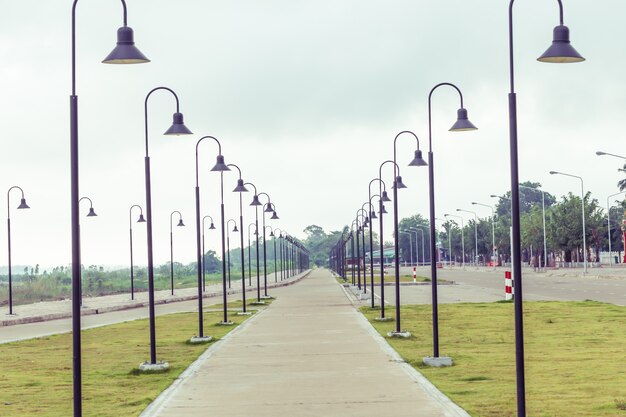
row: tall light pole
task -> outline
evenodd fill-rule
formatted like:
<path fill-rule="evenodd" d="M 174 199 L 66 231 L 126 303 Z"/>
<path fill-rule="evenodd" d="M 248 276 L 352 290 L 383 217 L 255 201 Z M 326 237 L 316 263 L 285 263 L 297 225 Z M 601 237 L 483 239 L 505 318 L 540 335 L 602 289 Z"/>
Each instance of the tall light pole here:
<path fill-rule="evenodd" d="M 510 78 L 509 109 L 509 122 L 511 177 L 512 223 L 512 251 L 514 286 L 515 335 L 516 343 L 516 375 L 517 409 L 518 417 L 526 417 L 524 349 L 523 320 L 522 279 L 521 254 L 521 232 L 519 198 L 518 148 L 517 125 L 517 107 L 514 80 L 513 37 L 513 10 L 514 0 L 510 0 L 509 7 L 509 56 Z M 569 38 L 569 29 L 563 25 L 563 10 L 562 1 L 558 0 L 560 15 L 560 24 L 554 28 L 552 45 L 537 59 L 541 62 L 556 63 L 569 63 L 585 61 L 583 57 L 571 46 Z"/>
<path fill-rule="evenodd" d="M 166 369 L 170 366 L 165 361 L 157 364 L 156 353 L 156 324 L 154 290 L 154 270 L 153 247 L 152 217 L 151 179 L 149 149 L 148 108 L 149 98 L 157 91 L 167 91 L 174 97 L 176 104 L 176 111 L 173 115 L 173 123 L 170 127 L 163 135 L 171 136 L 189 135 L 193 133 L 185 126 L 182 113 L 180 113 L 178 97 L 174 91 L 167 87 L 158 87 L 151 90 L 146 96 L 144 102 L 145 155 L 144 161 L 145 171 L 146 219 L 147 252 L 148 268 L 149 322 L 150 344 L 150 361 L 140 365 L 140 370 L 162 369 Z"/>
<path fill-rule="evenodd" d="M 543 261 L 544 271 L 547 267 L 547 242 L 546 227 L 545 204 L 545 191 L 541 190 L 539 190 L 542 194 L 542 214 L 543 230 L 544 252 L 544 263 Z M 519 185 L 520 188 L 523 188 L 532 190 L 536 190 L 538 189 L 522 185 Z"/>
<path fill-rule="evenodd" d="M 452 267 L 451 258 L 452 253 L 451 246 L 451 228 L 452 230 L 451 224 L 448 220 L 438 219 L 440 218 L 435 218 L 435 220 L 438 220 L 445 224 L 446 222 L 448 226 L 447 228 L 448 240 L 449 251 L 448 254 L 448 258 L 449 266 Z M 431 255 L 431 259 L 432 261 L 432 257 Z"/>
<path fill-rule="evenodd" d="M 622 191 L 608 196 L 607 199 L 607 225 L 608 235 L 609 257 L 609 265 L 613 266 L 612 255 L 611 228 L 610 219 L 610 206 L 609 199 L 615 196 L 626 193 L 626 191 Z"/>
<path fill-rule="evenodd" d="M 462 266 L 464 269 L 465 265 L 465 260 L 464 239 L 464 220 L 462 216 L 455 215 L 451 214 L 444 214 L 444 217 L 452 217 L 459 218 L 461 221 L 461 234 L 462 254 Z"/>
<path fill-rule="evenodd" d="M 247 316 L 246 298 L 245 275 L 245 266 L 244 243 L 243 197 L 243 193 L 248 191 L 244 184 L 242 177 L 241 169 L 237 165 L 233 164 L 229 164 L 228 167 L 234 167 L 238 170 L 239 176 L 237 181 L 237 185 L 233 191 L 234 192 L 239 193 L 239 224 L 241 255 L 241 269 L 242 291 L 242 299 L 243 305 L 242 314 Z M 248 247 L 248 254 L 250 250 Z"/>
<path fill-rule="evenodd" d="M 252 203 L 251 201 L 250 206 L 254 206 L 255 210 L 255 224 L 256 246 L 256 266 L 257 288 L 257 303 L 261 303 L 260 284 L 260 270 L 259 247 L 259 237 L 258 230 L 259 232 L 258 217 L 258 206 L 263 206 L 259 199 L 257 188 L 253 183 L 247 182 L 243 185 L 251 185 L 254 189 L 254 193 Z"/>
<path fill-rule="evenodd" d="M 207 215 L 202 218 L 202 292 L 206 291 L 206 282 L 205 277 L 206 269 L 206 257 L 204 232 L 205 230 L 205 219 L 209 218 L 211 222 L 208 230 L 215 230 L 214 222 L 212 216 Z"/>
<path fill-rule="evenodd" d="M 391 201 L 388 196 L 386 190 L 382 188 L 387 186 L 385 184 L 382 180 L 382 169 L 385 164 L 394 162 L 389 160 L 383 162 L 379 167 L 379 174 L 378 179 L 380 179 L 379 184 L 379 193 L 381 197 L 379 200 L 379 214 L 380 218 L 379 223 L 379 228 L 380 270 L 380 291 L 381 315 L 380 320 L 386 320 L 385 313 L 385 279 L 384 272 L 385 270 L 384 259 L 383 216 L 387 213 L 384 207 L 384 202 Z"/>
<path fill-rule="evenodd" d="M 279 249 L 278 249 L 280 253 L 280 279 L 282 282 L 284 278 L 283 275 L 283 245 L 282 247 L 283 241 L 283 230 L 279 228 L 274 228 L 274 233 L 279 232 L 279 237 L 278 235 L 279 241 Z"/>
<path fill-rule="evenodd" d="M 414 153 L 414 157 L 408 165 L 411 166 L 426 166 L 427 164 L 422 157 L 422 153 L 420 149 L 419 140 L 416 134 L 410 131 L 401 131 L 395 136 L 393 144 L 394 185 L 393 187 L 394 199 L 394 256 L 396 265 L 395 270 L 395 283 L 396 325 L 395 333 L 398 334 L 402 333 L 400 323 L 400 287 L 399 264 L 399 251 L 398 238 L 399 232 L 398 205 L 398 195 L 397 190 L 400 188 L 408 188 L 403 183 L 398 164 L 397 163 L 397 141 L 399 137 L 405 134 L 413 136 L 416 141 L 416 149 Z"/>
<path fill-rule="evenodd" d="M 76 8 L 78 0 L 74 0 L 72 7 L 71 24 L 71 81 L 70 110 L 70 164 L 71 192 L 70 202 L 71 208 L 71 236 L 72 258 L 72 342 L 73 394 L 73 417 L 82 417 L 82 386 L 81 333 L 81 288 L 80 284 L 81 276 L 80 243 L 79 214 L 79 166 L 78 135 L 78 99 L 76 85 Z M 122 0 L 123 12 L 123 26 L 117 30 L 117 45 L 109 55 L 104 59 L 102 63 L 119 64 L 146 63 L 150 61 L 135 47 L 133 31 L 127 24 L 127 13 L 126 2 Z"/>
<path fill-rule="evenodd" d="M 584 182 L 582 177 L 570 174 L 554 171 L 550 171 L 550 175 L 561 175 L 576 178 L 580 180 L 581 184 L 581 203 L 582 215 L 582 219 L 583 251 L 584 273 L 587 274 L 587 252 L 586 237 L 585 214 L 585 203 Z"/>
<path fill-rule="evenodd" d="M 494 271 L 496 270 L 497 260 L 495 241 L 495 210 L 493 206 L 476 202 L 472 202 L 471 204 L 485 207 L 491 209 L 492 214 L 491 218 L 492 228 L 492 258 L 494 263 L 493 267 Z M 545 238 L 545 233 L 544 236 Z"/>
<path fill-rule="evenodd" d="M 405 230 L 407 231 L 400 231 L 401 234 L 405 234 L 409 236 L 410 248 L 410 258 L 411 266 L 413 266 L 413 249 L 412 236 L 413 230 L 409 229 Z M 416 246 L 417 248 L 417 232 L 415 232 Z M 418 261 L 419 263 L 419 258 Z"/>
<path fill-rule="evenodd" d="M 88 201 L 90 205 L 90 207 L 88 213 L 85 217 L 96 217 L 97 215 L 94 210 L 93 207 L 93 203 L 91 199 L 89 197 L 83 196 L 78 201 L 80 207 L 80 203 L 84 200 Z M 81 286 L 80 294 L 80 301 L 79 303 L 82 309 L 83 305 L 82 298 L 82 274 L 81 272 L 80 283 L 80 288 Z M 79 225 L 79 231 L 80 229 L 80 223 Z M 79 250 L 80 248 L 80 244 L 79 245 Z M 80 239 L 79 242 L 80 243 Z"/>
<path fill-rule="evenodd" d="M 253 222 L 248 225 L 248 268 L 249 286 L 252 286 L 251 275 L 251 244 L 250 231 L 250 227 L 255 227 L 255 230 L 254 235 L 258 237 L 258 232 L 256 229 L 256 224 Z"/>
<path fill-rule="evenodd" d="M 31 208 L 28 206 L 24 197 L 24 192 L 22 188 L 18 186 L 13 186 L 8 189 L 7 194 L 7 227 L 8 249 L 8 273 L 9 295 L 9 315 L 13 315 L 12 283 L 11 244 L 11 232 L 10 209 L 10 198 L 11 190 L 16 189 L 20 190 L 21 194 L 21 200 L 20 204 L 16 209 L 27 209 Z"/>
<path fill-rule="evenodd" d="M 448 87 L 452 88 L 458 93 L 460 101 L 460 107 L 457 111 L 457 120 L 449 130 L 453 132 L 471 131 L 478 129 L 468 120 L 468 113 L 464 106 L 464 101 L 462 91 L 455 85 L 448 82 L 444 82 L 436 85 L 432 88 L 428 96 L 428 117 L 429 139 L 428 166 L 429 164 L 429 204 L 430 236 L 431 269 L 432 309 L 433 333 L 433 358 L 439 358 L 439 337 L 438 314 L 437 277 L 436 259 L 435 255 L 436 251 L 435 208 L 434 167 L 434 159 L 432 139 L 432 97 L 435 91 L 442 87 Z"/>
<path fill-rule="evenodd" d="M 416 236 L 415 235 L 416 241 L 416 251 L 415 251 L 418 264 L 419 264 L 418 253 L 417 234 L 418 231 L 421 235 L 421 239 L 422 265 L 425 265 L 425 240 L 424 233 L 423 229 L 418 226 L 417 228 L 409 228 L 408 230 L 415 232 Z M 430 255 L 430 261 L 432 262 L 434 258 L 432 252 Z"/>
<path fill-rule="evenodd" d="M 477 226 L 478 222 L 478 218 L 476 212 L 457 208 L 456 211 L 459 212 L 465 212 L 470 213 L 474 215 L 475 225 L 474 223 L 475 233 L 475 248 L 474 261 L 475 266 L 478 266 L 478 255 L 479 257 L 478 250 L 478 230 Z"/>
<path fill-rule="evenodd" d="M 174 295 L 174 278 L 173 255 L 173 216 L 176 212 L 179 216 L 179 220 L 177 226 L 177 227 L 181 227 L 185 226 L 183 222 L 182 215 L 179 211 L 173 211 L 170 215 L 170 275 L 171 291 L 171 295 Z"/>
<path fill-rule="evenodd" d="M 204 250 L 201 246 L 200 192 L 199 181 L 199 146 L 204 140 L 209 139 L 215 142 L 218 147 L 218 154 L 216 158 L 216 163 L 210 171 L 220 172 L 221 176 L 221 210 L 222 240 L 222 257 L 224 257 L 224 239 L 223 186 L 223 172 L 231 170 L 225 164 L 220 141 L 216 138 L 212 136 L 203 136 L 196 142 L 195 149 L 195 206 L 196 228 L 197 285 L 198 299 L 198 337 L 191 340 L 200 342 L 205 341 L 203 327 L 203 306 L 202 293 L 204 284 L 203 275 L 201 268 L 203 264 Z M 226 303 L 226 292 L 225 285 L 223 285 L 224 295 L 223 293 L 224 313 L 224 317 L 223 322 L 227 322 Z M 223 282 L 225 282 L 225 276 L 223 276 Z M 202 236 L 204 229 L 202 226 Z"/>
<path fill-rule="evenodd" d="M 228 287 L 230 290 L 231 286 L 231 274 L 230 247 L 230 222 L 233 222 L 234 227 L 232 231 L 233 232 L 238 232 L 239 230 L 238 231 L 236 220 L 230 218 L 227 222 L 227 262 L 228 268 L 227 266 L 228 280 Z"/>
<path fill-rule="evenodd" d="M 129 212 L 129 233 L 130 240 L 129 238 L 130 244 L 130 273 L 131 295 L 131 300 L 134 300 L 134 275 L 133 252 L 133 241 L 132 222 L 133 224 L 132 216 L 132 212 L 133 208 L 137 208 L 141 211 L 137 222 L 140 223 L 145 223 L 146 221 L 143 215 L 143 211 L 141 206 L 135 204 L 130 207 Z"/>

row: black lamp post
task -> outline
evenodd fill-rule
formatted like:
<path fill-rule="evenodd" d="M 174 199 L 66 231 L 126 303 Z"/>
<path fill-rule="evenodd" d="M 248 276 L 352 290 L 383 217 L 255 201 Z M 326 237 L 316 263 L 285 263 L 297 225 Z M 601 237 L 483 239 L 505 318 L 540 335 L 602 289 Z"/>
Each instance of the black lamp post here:
<path fill-rule="evenodd" d="M 379 232 L 380 268 L 380 274 L 381 280 L 380 284 L 381 300 L 381 315 L 380 320 L 385 320 L 385 297 L 384 293 L 385 285 L 385 272 L 384 259 L 383 216 L 387 213 L 384 207 L 384 202 L 388 202 L 392 200 L 387 195 L 386 184 L 382 180 L 382 167 L 387 163 L 393 163 L 393 161 L 384 161 L 379 167 L 379 177 L 377 178 L 379 182 L 379 195 L 381 196 L 379 200 Z"/>
<path fill-rule="evenodd" d="M 89 202 L 90 206 L 88 213 L 85 217 L 96 217 L 97 215 L 94 210 L 92 200 L 88 197 L 81 197 L 78 201 L 80 208 L 80 202 L 84 201 L 82 200 L 86 200 Z M 79 305 L 82 309 L 83 305 L 82 298 L 82 272 L 81 270 L 81 274 L 79 277 L 79 287 L 80 291 L 79 292 L 80 294 Z M 79 261 L 80 259 L 80 248 L 81 250 L 80 243 L 80 238 L 79 241 Z M 79 225 L 79 239 L 80 237 L 80 223 Z"/>
<path fill-rule="evenodd" d="M 239 231 L 236 224 L 236 221 L 230 218 L 227 222 L 227 260 L 228 286 L 229 290 L 231 287 L 231 273 L 230 268 L 231 270 L 230 251 L 230 237 L 229 239 L 230 232 L 228 228 L 229 226 L 230 228 L 230 222 L 233 222 L 234 227 L 232 231 L 234 232 L 238 232 Z"/>
<path fill-rule="evenodd" d="M 176 111 L 173 116 L 173 123 L 163 135 L 173 136 L 188 135 L 193 133 L 184 125 L 183 116 L 179 111 L 179 102 L 178 97 L 174 91 L 166 87 L 158 87 L 153 89 L 146 95 L 144 103 L 145 150 L 145 180 L 147 235 L 148 285 L 149 305 L 150 356 L 150 361 L 144 364 L 140 369 L 151 369 L 155 367 L 167 368 L 169 366 L 165 361 L 157 365 L 156 352 L 156 330 L 155 313 L 154 290 L 154 270 L 153 247 L 152 218 L 151 179 L 149 149 L 148 110 L 148 102 L 151 95 L 157 91 L 164 90 L 172 94 L 176 102 Z"/>
<path fill-rule="evenodd" d="M 273 270 L 274 268 L 275 282 L 276 283 L 278 282 L 277 269 L 277 265 L 276 244 L 276 240 L 274 230 L 269 225 L 265 227 L 270 229 L 270 235 L 268 235 L 272 238 L 273 244 L 274 264 Z"/>
<path fill-rule="evenodd" d="M 133 251 L 133 241 L 132 222 L 133 224 L 132 216 L 132 212 L 133 208 L 137 208 L 141 211 L 137 222 L 140 223 L 145 223 L 146 221 L 143 215 L 143 211 L 141 206 L 135 204 L 130 207 L 129 212 L 129 234 L 130 240 L 129 238 L 130 246 L 130 273 L 131 295 L 131 300 L 134 300 L 134 274 Z"/>
<path fill-rule="evenodd" d="M 283 281 L 283 261 L 282 242 L 283 235 L 282 237 L 283 232 L 282 229 L 278 228 L 274 228 L 274 234 L 275 236 L 277 231 L 279 233 L 278 238 L 279 242 L 278 247 L 280 259 L 280 281 Z M 275 250 L 275 255 L 276 253 L 276 248 Z M 276 260 L 275 258 L 275 262 L 276 264 Z"/>
<path fill-rule="evenodd" d="M 386 190 L 386 186 L 380 178 L 373 178 L 368 185 L 368 199 L 370 211 L 370 219 L 373 220 L 377 218 L 375 210 L 371 199 L 376 196 L 379 197 L 379 207 L 383 206 L 382 205 L 381 195 L 383 186 Z M 374 285 L 374 274 L 373 251 L 373 222 L 371 222 L 370 231 L 370 279 L 372 299 L 371 302 L 371 307 L 375 308 Z M 381 262 L 381 271 L 380 269 L 381 282 L 384 282 L 384 270 L 382 262 L 382 232 L 383 228 L 382 221 L 382 213 L 379 220 L 381 247 L 381 252 L 380 256 Z M 379 182 L 379 187 L 381 190 L 380 194 L 372 196 L 371 189 L 371 184 L 376 181 Z"/>
<path fill-rule="evenodd" d="M 203 140 L 208 139 L 214 140 L 218 147 L 218 153 L 215 164 L 211 169 L 212 172 L 220 172 L 221 213 L 222 239 L 223 289 L 223 323 L 227 323 L 227 297 L 225 281 L 226 277 L 225 273 L 224 220 L 223 185 L 223 172 L 231 170 L 225 164 L 220 141 L 212 136 L 208 135 L 200 138 L 197 142 L 195 148 L 195 200 L 196 222 L 197 270 L 198 303 L 199 313 L 199 331 L 198 338 L 204 338 L 203 325 L 203 303 L 202 298 L 203 276 L 201 270 L 202 263 L 201 244 L 200 202 L 199 173 L 199 145 Z"/>
<path fill-rule="evenodd" d="M 177 226 L 177 227 L 181 227 L 185 226 L 182 219 L 182 214 L 178 211 L 173 211 L 170 215 L 170 277 L 171 291 L 171 295 L 174 295 L 174 278 L 173 255 L 173 216 L 176 212 L 179 216 L 179 220 Z"/>
<path fill-rule="evenodd" d="M 372 229 L 369 218 L 369 214 L 372 212 L 369 206 L 369 202 L 367 202 L 362 205 L 362 208 L 358 211 L 363 213 L 362 215 L 364 220 L 363 222 L 362 241 L 363 263 L 363 275 L 364 289 L 364 293 L 367 294 L 367 282 L 366 275 L 367 277 L 366 264 L 365 231 L 366 228 L 370 227 L 370 253 L 371 251 L 371 243 L 372 239 L 371 234 Z M 374 299 L 374 293 L 375 292 L 371 291 L 371 298 Z M 368 210 L 364 210 L 366 205 L 368 206 Z"/>
<path fill-rule="evenodd" d="M 252 286 L 251 271 L 251 244 L 250 231 L 250 227 L 253 226 L 255 227 L 255 231 L 254 233 L 258 238 L 258 232 L 256 229 L 256 224 L 253 222 L 248 225 L 248 268 L 249 286 Z"/>
<path fill-rule="evenodd" d="M 214 222 L 211 216 L 207 215 L 202 218 L 202 292 L 206 291 L 206 282 L 205 277 L 206 269 L 206 260 L 205 241 L 204 237 L 205 225 L 205 219 L 208 218 L 212 221 L 211 222 L 208 230 L 215 230 Z"/>
<path fill-rule="evenodd" d="M 258 196 L 258 192 L 256 186 L 252 183 L 247 182 L 243 185 L 251 185 L 254 189 L 254 194 L 253 199 L 250 205 L 255 207 L 255 222 L 256 248 L 256 267 L 257 289 L 257 302 L 260 303 L 261 301 L 260 286 L 260 271 L 259 248 L 258 220 L 258 206 L 261 206 L 262 204 L 259 200 Z"/>
<path fill-rule="evenodd" d="M 517 417 L 522 417 L 526 416 L 523 326 L 521 244 L 521 234 L 519 196 L 518 150 L 517 129 L 517 116 L 516 95 L 514 85 L 513 30 L 513 8 L 514 0 L 511 0 L 509 6 L 509 54 L 510 76 L 509 110 L 511 177 L 512 223 L 512 254 L 515 298 L 514 296 L 516 347 Z M 563 6 L 561 0 L 557 0 L 560 13 L 560 24 L 554 28 L 552 45 L 537 59 L 541 62 L 554 63 L 572 63 L 584 61 L 583 57 L 571 46 L 569 38 L 569 29 L 563 25 Z"/>
<path fill-rule="evenodd" d="M 244 243 L 243 211 L 243 193 L 248 191 L 244 184 L 244 181 L 242 180 L 241 169 L 237 165 L 233 164 L 227 165 L 234 167 L 238 170 L 239 176 L 237 183 L 237 185 L 233 191 L 239 193 L 239 215 L 240 225 L 239 230 L 240 234 L 241 256 L 241 270 L 242 290 L 242 294 L 243 308 L 242 313 L 245 314 L 247 313 L 246 306 L 246 298 L 245 275 Z M 248 254 L 250 253 L 250 249 L 248 246 Z M 250 259 L 247 261 L 250 262 Z"/>
<path fill-rule="evenodd" d="M 73 377 L 73 417 L 82 417 L 82 384 L 81 341 L 80 333 L 81 329 L 80 306 L 81 292 L 80 281 L 81 273 L 80 250 L 79 211 L 79 176 L 78 143 L 78 97 L 76 93 L 76 8 L 78 0 L 74 0 L 72 7 L 71 36 L 71 74 L 72 86 L 70 98 L 70 135 L 71 195 L 70 199 L 71 209 L 72 283 L 72 333 Z M 145 63 L 150 61 L 134 46 L 133 30 L 127 26 L 127 15 L 126 2 L 122 0 L 123 12 L 123 25 L 117 32 L 117 45 L 109 55 L 104 59 L 102 63 L 123 64 Z"/>
<path fill-rule="evenodd" d="M 464 107 L 463 102 L 463 96 L 459 88 L 453 84 L 449 83 L 440 83 L 433 87 L 430 92 L 428 98 L 429 150 L 428 154 L 429 176 L 429 197 L 430 237 L 431 269 L 432 311 L 433 333 L 433 357 L 438 359 L 439 355 L 438 311 L 437 281 L 437 271 L 436 264 L 437 260 L 436 251 L 435 208 L 434 171 L 434 160 L 432 148 L 432 118 L 431 105 L 433 93 L 439 88 L 444 86 L 448 86 L 456 90 L 460 98 L 460 107 L 457 113 L 457 120 L 449 130 L 454 132 L 475 130 L 477 129 L 469 120 L 467 116 L 467 111 Z"/>
<path fill-rule="evenodd" d="M 267 278 L 266 255 L 266 241 L 265 218 L 265 213 L 273 212 L 270 196 L 266 192 L 257 193 L 257 197 L 260 197 L 262 195 L 267 196 L 268 202 L 261 207 L 263 208 L 262 215 L 262 219 L 263 241 L 263 261 L 264 283 L 264 294 L 261 298 L 270 298 L 267 292 Z"/>
<path fill-rule="evenodd" d="M 11 252 L 11 233 L 10 210 L 10 194 L 11 190 L 15 189 L 19 189 L 21 193 L 21 200 L 20 204 L 16 209 L 27 209 L 31 208 L 28 206 L 24 197 L 24 193 L 22 188 L 18 186 L 13 186 L 8 189 L 7 194 L 7 226 L 8 248 L 8 273 L 9 295 L 9 315 L 13 315 L 12 283 L 12 275 Z"/>

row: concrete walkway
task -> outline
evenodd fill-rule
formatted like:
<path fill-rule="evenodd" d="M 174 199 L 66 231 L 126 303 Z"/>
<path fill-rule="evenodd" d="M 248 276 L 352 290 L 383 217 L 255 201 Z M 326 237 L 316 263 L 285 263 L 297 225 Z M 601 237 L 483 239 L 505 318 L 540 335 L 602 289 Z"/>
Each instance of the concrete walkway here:
<path fill-rule="evenodd" d="M 171 388 L 166 391 L 142 413 L 141 417 L 244 416 L 283 416 L 306 417 L 357 416 L 362 417 L 387 415 L 412 417 L 469 416 L 454 405 L 408 365 L 399 360 L 396 354 L 355 309 L 330 273 L 325 270 L 316 270 L 296 285 L 283 289 L 281 295 L 270 307 L 251 319 L 204 354 Z"/>

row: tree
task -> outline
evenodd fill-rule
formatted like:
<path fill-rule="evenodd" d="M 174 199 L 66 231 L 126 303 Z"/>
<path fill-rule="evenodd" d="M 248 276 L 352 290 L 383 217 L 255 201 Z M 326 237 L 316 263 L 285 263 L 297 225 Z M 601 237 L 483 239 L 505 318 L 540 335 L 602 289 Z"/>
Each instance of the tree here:
<path fill-rule="evenodd" d="M 617 187 L 618 185 L 620 191 L 626 191 L 626 177 L 625 179 L 619 180 L 617 184 Z M 624 164 L 623 169 L 626 170 L 626 164 Z"/>

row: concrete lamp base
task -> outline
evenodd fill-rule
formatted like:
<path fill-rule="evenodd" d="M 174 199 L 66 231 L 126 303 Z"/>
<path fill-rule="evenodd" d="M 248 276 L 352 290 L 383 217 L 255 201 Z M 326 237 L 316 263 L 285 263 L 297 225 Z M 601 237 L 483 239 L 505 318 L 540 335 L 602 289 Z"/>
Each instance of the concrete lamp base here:
<path fill-rule="evenodd" d="M 207 343 L 213 340 L 213 337 L 209 336 L 205 336 L 201 337 L 197 336 L 194 336 L 190 338 L 189 342 L 192 344 L 198 344 Z"/>
<path fill-rule="evenodd" d="M 358 295 L 359 300 L 369 300 L 371 298 L 369 293 L 362 293 Z"/>
<path fill-rule="evenodd" d="M 388 337 L 401 338 L 407 338 L 411 337 L 411 333 L 408 331 L 399 331 L 401 332 L 391 331 L 393 332 L 388 332 L 387 335 Z"/>
<path fill-rule="evenodd" d="M 243 312 L 244 311 L 242 311 L 236 312 L 236 315 L 239 316 L 248 316 L 253 314 L 253 313 L 249 311 Z"/>
<path fill-rule="evenodd" d="M 394 320 L 394 318 L 392 317 L 378 317 L 374 318 L 374 321 L 381 322 L 389 322 Z"/>
<path fill-rule="evenodd" d="M 262 294 L 261 299 L 274 299 L 274 297 L 269 295 L 263 295 Z"/>
<path fill-rule="evenodd" d="M 161 361 L 154 364 L 148 363 L 150 362 L 145 362 L 139 365 L 139 371 L 142 372 L 148 373 L 163 372 L 168 370 L 169 368 L 169 363 Z"/>
<path fill-rule="evenodd" d="M 263 306 L 268 304 L 262 301 L 255 301 L 257 302 L 253 302 L 249 303 L 249 305 L 254 306 Z"/>
<path fill-rule="evenodd" d="M 428 366 L 435 367 L 439 367 L 450 366 L 454 365 L 451 357 L 441 356 L 439 357 L 424 357 L 423 359 L 423 363 Z"/>
<path fill-rule="evenodd" d="M 227 321 L 225 322 L 221 321 L 217 323 L 218 325 L 223 326 L 230 326 L 234 324 L 232 321 Z"/>

